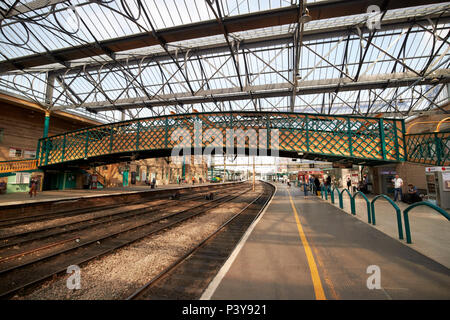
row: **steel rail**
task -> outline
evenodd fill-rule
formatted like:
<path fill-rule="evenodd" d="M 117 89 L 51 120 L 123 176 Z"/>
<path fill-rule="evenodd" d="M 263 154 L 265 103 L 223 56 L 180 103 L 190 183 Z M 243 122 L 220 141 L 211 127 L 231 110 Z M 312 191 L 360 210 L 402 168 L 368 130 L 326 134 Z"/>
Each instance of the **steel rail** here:
<path fill-rule="evenodd" d="M 118 249 L 136 241 L 174 226 L 206 212 L 217 207 L 222 204 L 230 201 L 248 192 L 252 188 L 249 188 L 236 195 L 226 195 L 220 198 L 213 200 L 214 204 L 210 205 L 211 202 L 206 203 L 180 211 L 174 213 L 141 225 L 135 226 L 92 240 L 69 249 L 64 249 L 40 258 L 36 260 L 27 262 L 20 265 L 8 268 L 0 271 L 0 277 L 7 276 L 12 272 L 17 271 L 24 271 L 23 269 L 28 266 L 32 266 L 38 263 L 43 263 L 47 262 L 53 258 L 61 257 L 62 255 L 71 253 L 72 260 L 69 264 L 75 264 L 79 265 Z M 50 271 L 36 278 L 6 289 L 6 290 L 0 293 L 0 298 L 4 299 L 21 290 L 37 284 L 53 276 L 66 271 L 67 262 L 59 264 Z M 140 229 L 156 224 L 166 219 L 182 214 L 187 213 L 187 217 L 182 217 L 173 221 L 153 229 L 142 234 L 128 236 L 127 239 L 121 241 L 116 237 L 131 232 L 136 232 Z M 111 245 L 105 244 L 100 248 L 94 248 L 92 254 L 83 253 L 83 256 L 78 259 L 74 258 L 76 250 L 81 249 L 87 250 L 90 245 L 95 245 L 104 240 L 111 240 L 114 238 L 115 242 Z M 193 213 L 189 212 L 195 209 L 200 209 L 200 211 Z M 20 273 L 17 280 L 21 279 Z"/>
<path fill-rule="evenodd" d="M 207 243 L 213 239 L 227 227 L 229 227 L 238 217 L 242 216 L 243 213 L 247 211 L 249 207 L 265 196 L 267 190 L 264 190 L 260 195 L 238 212 L 220 226 L 212 233 L 206 238 L 197 244 L 190 250 L 183 255 L 158 274 L 152 279 L 132 294 L 125 300 L 136 300 L 145 296 L 145 292 L 153 285 L 157 282 L 165 277 L 176 268 L 196 253 L 200 248 L 204 247 Z M 252 220 L 252 222 L 257 219 L 262 210 L 263 210 L 273 195 L 272 191 L 270 195 L 261 207 L 258 213 Z M 245 232 L 246 228 L 242 234 L 242 236 Z"/>

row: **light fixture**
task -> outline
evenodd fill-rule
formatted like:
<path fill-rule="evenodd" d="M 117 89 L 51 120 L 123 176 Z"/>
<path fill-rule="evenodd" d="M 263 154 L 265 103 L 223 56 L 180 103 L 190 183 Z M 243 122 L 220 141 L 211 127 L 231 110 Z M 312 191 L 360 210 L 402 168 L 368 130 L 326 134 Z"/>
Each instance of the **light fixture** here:
<path fill-rule="evenodd" d="M 302 23 L 307 23 L 311 21 L 312 19 L 311 15 L 310 17 L 309 11 L 306 7 L 305 9 L 302 16 L 300 17 L 299 22 Z"/>

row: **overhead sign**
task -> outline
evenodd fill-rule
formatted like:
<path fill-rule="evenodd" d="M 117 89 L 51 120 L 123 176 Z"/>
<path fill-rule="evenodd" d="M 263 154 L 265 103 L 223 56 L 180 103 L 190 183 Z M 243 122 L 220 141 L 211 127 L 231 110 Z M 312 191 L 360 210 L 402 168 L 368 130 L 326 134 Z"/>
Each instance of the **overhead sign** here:
<path fill-rule="evenodd" d="M 351 168 L 349 169 L 353 168 L 353 164 L 351 163 L 347 163 L 333 162 L 332 167 L 335 168 Z"/>
<path fill-rule="evenodd" d="M 450 172 L 450 167 L 426 167 L 425 171 L 428 172 L 443 172 L 447 171 Z"/>

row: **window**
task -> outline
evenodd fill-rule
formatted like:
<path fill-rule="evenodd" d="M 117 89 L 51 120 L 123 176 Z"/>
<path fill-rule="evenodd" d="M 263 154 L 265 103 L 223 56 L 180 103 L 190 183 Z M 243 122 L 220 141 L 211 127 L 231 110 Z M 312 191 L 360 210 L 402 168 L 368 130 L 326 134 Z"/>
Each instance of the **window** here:
<path fill-rule="evenodd" d="M 16 172 L 15 181 L 13 180 L 12 184 L 27 184 L 29 183 L 31 174 L 29 173 L 19 173 L 21 172 L 17 173 Z"/>
<path fill-rule="evenodd" d="M 24 153 L 24 158 L 27 159 L 32 159 L 36 158 L 36 151 L 34 150 L 25 150 Z"/>
<path fill-rule="evenodd" d="M 12 148 L 10 148 L 9 153 L 9 157 L 14 158 L 18 158 L 22 157 L 22 149 Z"/>
<path fill-rule="evenodd" d="M 4 130 L 3 128 L 0 128 L 0 142 L 3 142 Z"/>

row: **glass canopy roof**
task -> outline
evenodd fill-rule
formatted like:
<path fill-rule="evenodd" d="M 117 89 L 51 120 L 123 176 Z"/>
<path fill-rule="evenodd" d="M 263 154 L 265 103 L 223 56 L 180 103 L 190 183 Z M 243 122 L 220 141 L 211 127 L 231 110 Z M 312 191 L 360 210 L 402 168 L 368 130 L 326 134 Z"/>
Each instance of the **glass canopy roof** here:
<path fill-rule="evenodd" d="M 49 110 L 62 110 L 92 117 L 104 122 L 172 113 L 242 110 L 283 111 L 334 114 L 383 115 L 406 118 L 421 112 L 444 112 L 449 101 L 450 29 L 450 2 L 423 1 L 426 5 L 409 7 L 406 1 L 397 1 L 397 8 L 372 12 L 356 8 L 349 11 L 354 1 L 339 1 L 233 0 L 136 0 L 132 1 L 108 0 L 104 1 L 8 0 L 0 3 L 0 92 L 16 95 L 32 101 Z M 311 21 L 299 19 L 302 15 L 312 17 Z"/>

